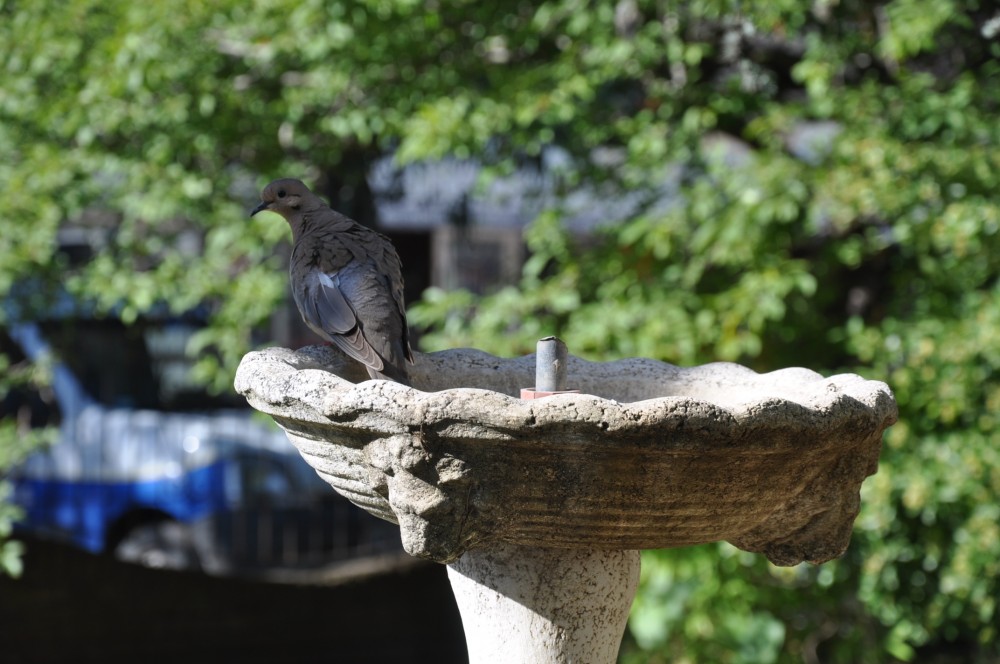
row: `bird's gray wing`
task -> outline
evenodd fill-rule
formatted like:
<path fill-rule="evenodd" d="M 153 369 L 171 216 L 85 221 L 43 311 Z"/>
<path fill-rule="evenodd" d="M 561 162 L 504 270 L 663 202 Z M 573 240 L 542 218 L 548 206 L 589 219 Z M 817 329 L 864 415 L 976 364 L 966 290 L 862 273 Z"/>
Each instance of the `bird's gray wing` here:
<path fill-rule="evenodd" d="M 336 274 L 331 276 L 319 270 L 315 270 L 307 277 L 300 309 L 307 324 L 314 329 L 322 333 L 341 350 L 354 359 L 379 372 L 384 368 L 383 360 L 363 336 L 356 312 L 349 299 L 341 289 L 340 280 Z"/>

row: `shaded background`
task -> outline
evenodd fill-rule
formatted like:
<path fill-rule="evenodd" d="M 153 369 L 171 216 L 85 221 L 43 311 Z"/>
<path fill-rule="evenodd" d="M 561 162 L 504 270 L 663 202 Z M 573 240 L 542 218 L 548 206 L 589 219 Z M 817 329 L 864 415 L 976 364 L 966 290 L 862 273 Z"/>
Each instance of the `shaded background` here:
<path fill-rule="evenodd" d="M 443 566 L 421 562 L 396 566 L 396 571 L 364 574 L 326 586 L 270 583 L 211 578 L 200 574 L 148 569 L 44 541 L 31 541 L 22 579 L 0 578 L 0 621 L 5 663 L 173 661 L 198 662 L 382 662 L 459 664 L 467 661 L 461 623 Z"/>
<path fill-rule="evenodd" d="M 852 545 L 844 559 L 819 567 L 777 568 L 723 544 L 646 554 L 623 662 L 997 662 L 1000 539 L 1000 455 L 996 441 L 1000 361 L 998 79 L 1000 16 L 993 5 L 972 0 L 647 2 L 641 0 L 466 3 L 288 1 L 144 4 L 74 0 L 60 3 L 0 2 L 0 210 L 0 293 L 29 278 L 53 284 L 130 325 L 158 305 L 178 313 L 207 306 L 210 323 L 188 345 L 199 381 L 226 392 L 240 356 L 258 343 L 307 344 L 286 301 L 287 229 L 268 215 L 245 219 L 262 184 L 277 176 L 301 176 L 344 213 L 392 233 L 406 264 L 410 315 L 423 351 L 468 344 L 502 355 L 529 352 L 538 337 L 558 333 L 575 353 L 594 360 L 638 355 L 683 364 L 732 359 L 762 371 L 798 364 L 824 372 L 852 371 L 891 384 L 902 418 L 887 434 L 879 474 L 867 481 Z M 27 426 L 10 415 L 0 425 L 0 466 L 12 463 L 32 439 Z M 5 367 L 2 384 L 44 380 L 44 372 L 21 364 Z M 43 288 L 27 304 L 44 311 Z"/>

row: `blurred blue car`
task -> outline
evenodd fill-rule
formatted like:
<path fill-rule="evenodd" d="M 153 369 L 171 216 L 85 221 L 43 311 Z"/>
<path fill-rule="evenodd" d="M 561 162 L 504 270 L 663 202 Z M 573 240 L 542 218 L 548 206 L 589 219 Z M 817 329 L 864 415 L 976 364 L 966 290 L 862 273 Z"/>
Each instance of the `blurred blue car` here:
<path fill-rule="evenodd" d="M 91 552 L 110 552 L 122 559 L 156 567 L 198 569 L 218 575 L 317 566 L 360 555 L 401 550 L 396 527 L 369 516 L 334 493 L 301 458 L 273 422 L 255 419 L 233 394 L 213 399 L 190 382 L 184 348 L 196 325 L 180 320 L 155 322 L 125 327 L 116 321 L 65 320 L 48 323 L 18 323 L 8 327 L 5 352 L 50 364 L 52 377 L 50 394 L 11 393 L 0 407 L 0 415 L 27 417 L 35 424 L 58 423 L 58 439 L 53 445 L 31 455 L 9 475 L 14 487 L 14 500 L 25 513 L 20 532 L 68 541 Z"/>

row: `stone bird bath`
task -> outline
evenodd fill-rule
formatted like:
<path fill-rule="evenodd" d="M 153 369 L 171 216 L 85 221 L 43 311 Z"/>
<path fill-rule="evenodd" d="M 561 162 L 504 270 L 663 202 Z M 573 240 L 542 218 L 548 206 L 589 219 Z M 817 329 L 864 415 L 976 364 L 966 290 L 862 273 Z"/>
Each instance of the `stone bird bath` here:
<path fill-rule="evenodd" d="M 501 359 L 470 348 L 416 355 L 411 387 L 368 379 L 361 367 L 330 347 L 315 346 L 296 351 L 274 348 L 246 355 L 239 369 L 235 386 L 255 408 L 273 417 L 306 459 L 335 490 L 374 515 L 399 524 L 404 548 L 411 554 L 447 564 L 465 628 L 471 662 L 615 662 L 638 579 L 640 550 L 683 546 L 725 540 L 742 549 L 761 553 L 775 564 L 820 563 L 841 555 L 848 545 L 864 478 L 876 472 L 883 431 L 898 417 L 895 401 L 886 384 L 847 374 L 826 378 L 800 367 L 760 375 L 737 364 L 716 363 L 686 369 L 642 358 L 600 364 L 568 357 L 568 385 L 580 392 L 525 401 L 514 395 L 535 383 L 535 357 Z"/>

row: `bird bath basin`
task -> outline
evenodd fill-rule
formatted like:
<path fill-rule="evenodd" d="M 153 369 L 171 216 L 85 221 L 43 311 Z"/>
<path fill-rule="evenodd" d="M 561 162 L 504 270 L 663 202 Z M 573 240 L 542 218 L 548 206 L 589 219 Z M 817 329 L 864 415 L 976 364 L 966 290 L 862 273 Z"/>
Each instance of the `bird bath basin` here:
<path fill-rule="evenodd" d="M 570 356 L 567 383 L 580 392 L 524 401 L 515 395 L 535 382 L 534 356 L 504 360 L 469 348 L 415 356 L 410 387 L 386 381 L 368 381 L 363 369 L 331 347 L 309 347 L 296 352 L 278 347 L 246 355 L 237 374 L 236 386 L 254 408 L 273 416 L 305 458 L 334 489 L 372 514 L 399 524 L 404 548 L 411 554 L 447 564 L 466 627 L 471 661 L 614 661 L 638 575 L 638 550 L 683 546 L 725 540 L 742 549 L 761 553 L 776 564 L 820 563 L 841 555 L 848 545 L 863 479 L 876 472 L 883 431 L 898 417 L 894 398 L 886 384 L 847 374 L 826 378 L 800 367 L 761 375 L 736 364 L 716 363 L 686 369 L 642 358 L 595 364 Z"/>

